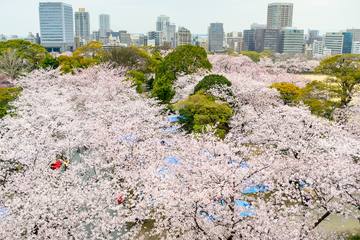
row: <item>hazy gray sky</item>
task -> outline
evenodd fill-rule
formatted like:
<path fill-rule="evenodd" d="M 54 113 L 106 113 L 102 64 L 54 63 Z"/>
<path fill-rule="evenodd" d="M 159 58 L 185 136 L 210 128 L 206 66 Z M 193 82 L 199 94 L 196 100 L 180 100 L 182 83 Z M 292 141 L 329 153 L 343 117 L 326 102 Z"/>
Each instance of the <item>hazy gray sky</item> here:
<path fill-rule="evenodd" d="M 172 21 L 178 26 L 183 26 L 188 28 L 194 33 L 206 33 L 209 22 L 224 22 L 225 32 L 238 31 L 248 28 L 250 24 L 255 22 L 262 23 L 266 23 L 266 18 L 267 4 L 271 2 L 290 2 L 294 3 L 294 15 L 293 26 L 303 29 L 318 29 L 323 32 L 328 31 L 336 31 L 348 28 L 360 28 L 360 0 L 288 0 L 290 1 L 274 0 L 64 0 L 63 2 L 73 5 L 74 12 L 80 7 L 84 7 L 90 12 L 91 22 L 91 30 L 98 29 L 98 15 L 102 13 L 107 13 L 111 15 L 111 28 L 114 30 L 127 30 L 132 33 L 148 32 L 155 29 L 155 23 L 157 15 L 164 14 L 170 16 Z M 20 35 L 27 35 L 28 32 L 39 32 L 38 7 L 40 0 L 0 0 L 0 32 L 9 35 L 15 34 Z"/>

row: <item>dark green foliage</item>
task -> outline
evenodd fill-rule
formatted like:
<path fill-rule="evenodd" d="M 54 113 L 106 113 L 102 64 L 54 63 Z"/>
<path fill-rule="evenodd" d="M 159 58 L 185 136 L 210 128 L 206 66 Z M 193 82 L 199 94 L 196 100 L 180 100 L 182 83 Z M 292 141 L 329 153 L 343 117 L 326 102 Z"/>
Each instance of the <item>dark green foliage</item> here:
<path fill-rule="evenodd" d="M 9 50 L 15 50 L 18 57 L 27 61 L 28 62 L 31 69 L 39 68 L 40 64 L 42 61 L 46 56 L 48 54 L 45 48 L 37 44 L 34 44 L 28 41 L 15 39 L 17 40 L 11 40 L 3 42 L 0 42 L 0 55 Z"/>
<path fill-rule="evenodd" d="M 175 94 L 175 90 L 173 88 L 173 80 L 165 74 L 164 75 L 157 77 L 153 83 L 152 92 L 151 92 L 153 97 L 155 97 L 161 101 L 163 103 L 168 103 L 171 101 Z"/>
<path fill-rule="evenodd" d="M 347 239 L 350 240 L 360 240 L 360 235 L 354 235 L 352 236 L 351 236 Z"/>
<path fill-rule="evenodd" d="M 206 91 L 211 89 L 217 86 L 226 86 L 230 87 L 232 85 L 230 81 L 226 78 L 224 76 L 218 75 L 212 74 L 214 75 L 209 75 L 205 77 L 196 85 L 194 89 L 194 93 L 196 93 L 199 91 Z"/>
<path fill-rule="evenodd" d="M 22 89 L 20 88 L 0 88 L 0 118 L 4 117 L 9 111 L 12 107 L 11 108 L 10 102 L 16 99 L 20 93 Z"/>
<path fill-rule="evenodd" d="M 191 74 L 196 72 L 201 69 L 211 70 L 212 66 L 210 62 L 208 61 L 207 54 L 204 48 L 197 46 L 188 45 L 184 45 L 178 47 L 164 58 L 163 64 L 162 68 L 174 73 L 177 74 L 183 73 L 184 74 Z"/>
<path fill-rule="evenodd" d="M 147 80 L 145 75 L 143 72 L 135 70 L 131 70 L 127 72 L 128 77 L 133 83 L 135 87 L 136 85 L 136 90 L 138 93 L 142 93 L 146 91 L 146 82 Z"/>
<path fill-rule="evenodd" d="M 176 79 L 177 74 L 189 74 L 194 73 L 201 69 L 211 70 L 212 66 L 208 60 L 206 51 L 202 48 L 198 46 L 185 45 L 178 47 L 172 52 L 167 55 L 161 62 L 158 66 L 156 70 L 156 74 L 152 90 L 152 96 L 158 99 L 164 103 L 169 103 L 175 94 L 175 92 L 173 88 L 173 84 Z"/>
<path fill-rule="evenodd" d="M 216 102 L 215 99 L 200 92 L 196 94 L 190 96 L 186 99 L 179 102 L 174 105 L 174 109 L 179 111 L 179 114 L 183 117 L 180 122 L 182 123 L 185 130 L 189 132 L 201 133 L 206 130 L 206 126 L 216 127 L 216 135 L 223 139 L 229 130 L 229 120 L 233 115 L 233 111 L 229 104 L 225 103 Z"/>
<path fill-rule="evenodd" d="M 58 59 L 54 57 L 49 54 L 41 61 L 40 66 L 41 68 L 46 69 L 55 69 L 59 67 L 60 63 Z"/>

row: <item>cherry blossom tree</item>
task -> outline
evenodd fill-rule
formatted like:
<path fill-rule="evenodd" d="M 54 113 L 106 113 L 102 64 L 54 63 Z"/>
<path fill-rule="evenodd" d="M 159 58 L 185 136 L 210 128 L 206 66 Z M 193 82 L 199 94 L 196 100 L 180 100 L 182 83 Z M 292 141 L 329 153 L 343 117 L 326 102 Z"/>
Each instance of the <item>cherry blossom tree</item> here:
<path fill-rule="evenodd" d="M 17 84 L 23 87 L 22 94 L 15 103 L 17 116 L 0 119 L 0 239 L 230 239 L 337 239 L 339 235 L 320 232 L 319 227 L 332 213 L 359 218 L 359 178 L 360 140 L 356 130 L 313 116 L 307 108 L 285 106 L 276 91 L 269 88 L 271 83 L 285 81 L 304 85 L 305 80 L 279 69 L 267 69 L 243 56 L 237 57 L 214 55 L 208 57 L 213 65 L 213 73 L 223 75 L 231 81 L 233 95 L 230 100 L 235 112 L 228 135 L 223 141 L 210 134 L 185 134 L 176 122 L 176 116 L 170 116 L 156 100 L 137 94 L 125 76 L 126 69 L 115 69 L 102 65 L 79 71 L 74 75 L 61 75 L 58 70 L 45 71 L 39 70 L 17 80 Z M 192 93 L 193 88 L 205 73 L 179 77 L 175 85 L 178 100 Z M 226 98 L 218 88 L 212 92 Z"/>

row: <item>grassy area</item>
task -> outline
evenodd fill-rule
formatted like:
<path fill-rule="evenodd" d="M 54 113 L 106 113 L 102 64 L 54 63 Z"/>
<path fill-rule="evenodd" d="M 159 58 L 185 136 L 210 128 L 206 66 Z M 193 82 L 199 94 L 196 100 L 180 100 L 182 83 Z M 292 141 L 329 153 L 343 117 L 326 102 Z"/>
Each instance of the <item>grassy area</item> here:
<path fill-rule="evenodd" d="M 317 74 L 298 74 L 303 77 L 307 80 L 313 81 L 315 80 L 320 81 L 324 81 L 329 77 L 330 77 L 329 75 Z"/>
<path fill-rule="evenodd" d="M 16 99 L 19 95 L 22 89 L 17 87 L 12 87 L 14 88 L 0 88 L 0 118 L 2 118 L 9 113 L 12 108 L 11 104 L 10 103 Z"/>

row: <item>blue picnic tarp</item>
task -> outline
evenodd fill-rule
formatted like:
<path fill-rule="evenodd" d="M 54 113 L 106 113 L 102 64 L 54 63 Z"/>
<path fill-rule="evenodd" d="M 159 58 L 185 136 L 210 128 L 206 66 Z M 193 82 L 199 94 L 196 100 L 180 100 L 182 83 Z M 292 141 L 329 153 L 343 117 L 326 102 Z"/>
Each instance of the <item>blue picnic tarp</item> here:
<path fill-rule="evenodd" d="M 268 191 L 269 189 L 269 187 L 263 184 L 257 184 L 259 185 L 250 186 L 245 188 L 242 192 L 244 194 L 250 194 L 263 193 Z"/>
<path fill-rule="evenodd" d="M 0 207 L 0 220 L 6 217 L 9 213 L 9 209 L 4 207 Z"/>
<path fill-rule="evenodd" d="M 241 207 L 250 208 L 251 206 L 251 204 L 249 202 L 241 200 L 235 200 L 235 206 L 237 207 Z"/>
<path fill-rule="evenodd" d="M 164 159 L 164 160 L 166 164 L 175 165 L 179 165 L 180 163 L 180 159 L 174 156 L 169 156 Z"/>
<path fill-rule="evenodd" d="M 167 119 L 170 123 L 180 122 L 179 121 L 181 120 L 181 116 L 179 115 L 170 115 L 172 116 L 168 116 Z"/>
<path fill-rule="evenodd" d="M 239 167 L 243 169 L 249 169 L 250 166 L 249 165 L 246 161 L 242 160 L 242 161 L 230 159 L 228 162 L 228 164 L 233 165 Z"/>
<path fill-rule="evenodd" d="M 241 217 L 250 217 L 255 216 L 255 213 L 251 211 L 242 211 L 244 212 L 240 212 L 239 215 Z"/>

